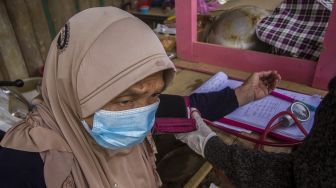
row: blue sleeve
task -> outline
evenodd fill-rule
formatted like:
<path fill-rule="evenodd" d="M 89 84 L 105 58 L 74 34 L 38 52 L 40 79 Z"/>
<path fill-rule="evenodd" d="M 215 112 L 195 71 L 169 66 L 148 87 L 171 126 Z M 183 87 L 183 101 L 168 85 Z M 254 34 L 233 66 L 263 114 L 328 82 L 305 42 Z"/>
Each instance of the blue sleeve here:
<path fill-rule="evenodd" d="M 193 107 L 197 108 L 201 113 L 203 118 L 205 118 L 212 121 L 216 120 L 230 113 L 239 107 L 239 106 L 235 93 L 233 89 L 227 87 L 227 88 L 224 89 L 218 92 L 202 93 L 197 93 L 190 95 L 190 106 Z"/>

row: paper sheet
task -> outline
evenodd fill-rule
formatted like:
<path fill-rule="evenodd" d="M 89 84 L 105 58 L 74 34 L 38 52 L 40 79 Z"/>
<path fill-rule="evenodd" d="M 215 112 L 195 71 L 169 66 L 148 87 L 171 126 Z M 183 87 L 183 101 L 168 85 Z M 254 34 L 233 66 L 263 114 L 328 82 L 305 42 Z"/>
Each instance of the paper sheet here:
<path fill-rule="evenodd" d="M 212 91 L 212 92 L 219 91 L 227 87 L 228 80 L 228 76 L 224 73 L 223 72 L 219 72 L 213 76 L 199 87 L 191 93 L 206 93 Z"/>
<path fill-rule="evenodd" d="M 240 132 L 251 133 L 252 131 L 242 128 L 234 126 L 220 122 L 216 121 L 212 123 L 215 123 L 213 124 L 220 126 L 233 130 Z"/>

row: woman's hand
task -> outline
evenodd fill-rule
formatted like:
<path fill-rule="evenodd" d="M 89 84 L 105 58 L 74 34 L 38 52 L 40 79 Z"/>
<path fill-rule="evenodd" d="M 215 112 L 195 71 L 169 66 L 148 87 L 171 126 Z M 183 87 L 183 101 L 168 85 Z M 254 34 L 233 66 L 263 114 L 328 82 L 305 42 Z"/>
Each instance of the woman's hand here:
<path fill-rule="evenodd" d="M 281 76 L 276 72 L 278 71 L 265 71 L 261 72 L 257 72 L 252 74 L 243 84 L 243 85 L 235 89 L 235 94 L 236 94 L 239 105 L 240 106 L 244 105 L 248 103 L 262 98 L 266 96 L 276 87 L 277 83 L 281 80 Z"/>

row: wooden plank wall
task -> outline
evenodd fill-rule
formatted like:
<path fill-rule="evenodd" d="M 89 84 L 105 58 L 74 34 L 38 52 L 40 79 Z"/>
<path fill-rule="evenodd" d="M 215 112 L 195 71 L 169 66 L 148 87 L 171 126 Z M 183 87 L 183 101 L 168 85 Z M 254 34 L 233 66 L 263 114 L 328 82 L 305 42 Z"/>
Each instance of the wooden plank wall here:
<path fill-rule="evenodd" d="M 120 7 L 122 3 L 128 2 L 126 0 L 0 0 L 0 80 L 10 80 L 21 79 L 29 77 L 40 76 L 39 70 L 46 60 L 50 43 L 56 34 L 69 18 L 78 12 L 92 7 L 109 6 L 113 6 Z"/>

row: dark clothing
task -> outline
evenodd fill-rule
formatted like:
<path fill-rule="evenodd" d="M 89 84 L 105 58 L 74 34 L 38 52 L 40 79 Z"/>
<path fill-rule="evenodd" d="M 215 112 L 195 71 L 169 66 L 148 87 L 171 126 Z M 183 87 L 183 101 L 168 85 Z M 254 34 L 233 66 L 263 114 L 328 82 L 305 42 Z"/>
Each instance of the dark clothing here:
<path fill-rule="evenodd" d="M 224 171 L 233 184 L 239 187 L 251 187 L 255 188 L 262 187 L 297 187 L 308 188 L 325 187 L 327 188 L 336 187 L 336 96 L 336 79 L 335 81 L 335 89 L 324 98 L 317 110 L 314 125 L 310 133 L 305 140 L 303 144 L 299 145 L 297 149 L 290 154 L 280 154 L 260 152 L 243 148 L 236 145 L 226 145 L 217 137 L 211 138 L 206 144 L 204 153 L 207 160 Z"/>
<path fill-rule="evenodd" d="M 44 165 L 39 153 L 33 152 L 28 152 L 16 150 L 5 148 L 0 147 L 0 188 L 19 188 L 23 187 L 23 188 L 27 187 L 34 188 L 46 187 L 44 180 L 43 169 Z"/>
<path fill-rule="evenodd" d="M 198 109 L 204 118 L 211 120 L 216 120 L 233 111 L 239 106 L 238 102 L 236 98 L 234 90 L 226 88 L 221 91 L 217 92 L 203 93 L 196 93 L 189 96 L 190 103 L 190 107 L 194 107 Z M 183 117 L 181 118 L 187 117 L 186 112 L 185 102 L 183 97 L 175 95 L 166 95 L 162 94 L 160 97 L 160 104 L 156 114 L 157 117 Z"/>
<path fill-rule="evenodd" d="M 3 137 L 4 137 L 5 134 L 6 133 L 0 130 L 0 142 Z"/>
<path fill-rule="evenodd" d="M 222 90 L 223 91 L 206 93 L 193 94 L 189 97 L 190 99 L 190 106 L 193 107 L 197 108 L 200 112 L 203 118 L 205 118 L 212 121 L 216 120 L 230 113 L 240 106 L 239 105 L 234 91 L 235 90 L 229 89 L 231 88 L 226 88 Z"/>
<path fill-rule="evenodd" d="M 222 169 L 231 182 L 238 187 L 251 187 L 256 188 L 260 187 L 265 188 L 270 187 L 274 188 L 279 187 L 279 188 L 294 187 L 294 183 L 293 168 L 292 164 L 293 160 L 291 155 L 261 152 L 243 148 L 237 145 L 233 145 L 229 146 L 225 144 L 217 136 L 209 139 L 205 147 L 204 155 L 207 160 L 218 168 Z"/>
<path fill-rule="evenodd" d="M 46 187 L 43 174 L 43 162 L 39 153 L 21 151 L 7 148 L 0 148 L 0 188 L 14 188 L 18 187 L 22 188 L 29 187 Z M 235 95 L 232 89 L 227 88 L 220 92 L 205 94 L 194 94 L 190 96 L 190 106 L 195 107 L 206 114 L 205 118 L 212 119 L 221 117 L 233 111 L 239 106 Z M 159 117 L 187 117 L 186 106 L 183 97 L 172 95 L 163 95 L 160 96 L 160 104 L 156 116 Z"/>

